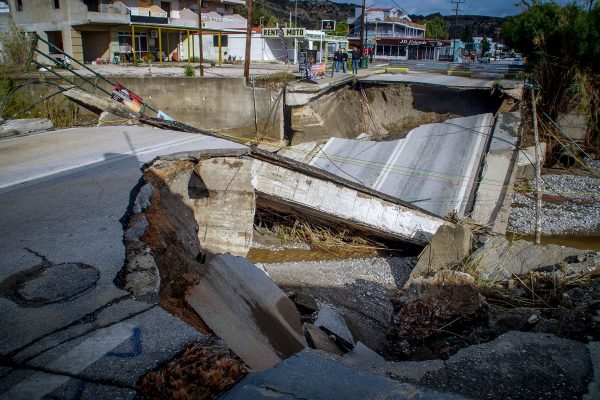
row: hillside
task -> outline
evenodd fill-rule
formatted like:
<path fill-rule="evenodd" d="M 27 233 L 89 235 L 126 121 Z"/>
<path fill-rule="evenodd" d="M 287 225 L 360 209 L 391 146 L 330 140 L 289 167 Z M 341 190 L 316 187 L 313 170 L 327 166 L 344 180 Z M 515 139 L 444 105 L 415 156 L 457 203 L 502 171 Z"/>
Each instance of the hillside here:
<path fill-rule="evenodd" d="M 355 4 L 345 3 L 337 3 L 327 0 L 298 0 L 297 5 L 298 25 L 304 27 L 314 29 L 320 27 L 320 21 L 324 19 L 330 19 L 339 22 L 345 21 L 349 18 L 354 17 Z M 466 25 L 470 25 L 474 36 L 481 36 L 496 37 L 499 29 L 504 19 L 499 17 L 464 15 L 459 15 L 457 23 L 457 33 L 459 38 Z M 255 7 L 262 7 L 263 11 L 274 15 L 278 20 L 280 24 L 284 24 L 289 21 L 290 11 L 294 22 L 295 8 L 295 2 L 290 0 L 255 0 Z M 425 16 L 419 15 L 410 15 L 411 19 L 416 22 L 431 18 L 435 16 L 441 16 L 439 13 Z M 454 16 L 448 15 L 442 17 L 451 32 Z"/>

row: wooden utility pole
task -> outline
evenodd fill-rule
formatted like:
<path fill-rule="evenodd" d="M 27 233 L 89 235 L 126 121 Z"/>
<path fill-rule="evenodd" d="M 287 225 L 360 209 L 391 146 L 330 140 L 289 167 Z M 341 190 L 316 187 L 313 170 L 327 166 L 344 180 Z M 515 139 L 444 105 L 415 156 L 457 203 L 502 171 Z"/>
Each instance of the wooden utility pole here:
<path fill-rule="evenodd" d="M 253 10 L 253 0 L 248 0 L 246 1 L 248 13 L 247 18 L 247 23 L 246 40 L 245 49 L 244 72 L 244 77 L 247 85 L 249 82 L 249 71 L 250 67 L 251 47 L 252 28 Z"/>
<path fill-rule="evenodd" d="M 200 53 L 199 57 L 200 63 L 199 68 L 200 72 L 200 76 L 204 77 L 203 60 L 203 50 L 202 29 L 202 19 L 201 4 L 201 0 L 198 0 L 198 19 L 199 41 L 199 53 Z"/>
<path fill-rule="evenodd" d="M 366 0 L 363 0 L 362 3 L 361 23 L 360 40 L 360 45 L 359 49 L 361 57 L 362 57 L 363 53 L 363 48 L 365 40 L 365 32 L 366 26 L 365 28 L 366 12 Z"/>
<path fill-rule="evenodd" d="M 535 165 L 536 187 L 536 208 L 535 231 L 535 243 L 539 245 L 541 242 L 541 230 L 542 232 L 541 221 L 542 195 L 541 186 L 541 175 L 540 154 L 540 150 L 538 134 L 537 115 L 536 105 L 535 88 L 531 88 L 531 96 L 533 120 L 533 128 L 535 151 Z"/>

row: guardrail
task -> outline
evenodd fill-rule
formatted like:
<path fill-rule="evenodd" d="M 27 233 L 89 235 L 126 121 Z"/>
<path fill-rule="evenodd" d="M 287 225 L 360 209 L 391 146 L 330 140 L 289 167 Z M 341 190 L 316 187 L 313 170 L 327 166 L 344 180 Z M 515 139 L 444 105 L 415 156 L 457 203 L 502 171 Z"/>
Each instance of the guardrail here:
<path fill-rule="evenodd" d="M 452 75 L 470 76 L 480 74 L 494 74 L 508 76 L 513 76 L 517 73 L 524 70 L 524 65 L 520 64 L 494 63 L 482 63 L 470 62 L 462 63 L 424 60 L 423 61 L 411 60 L 389 60 L 390 70 L 411 70 L 432 72 L 441 73 L 445 73 Z"/>

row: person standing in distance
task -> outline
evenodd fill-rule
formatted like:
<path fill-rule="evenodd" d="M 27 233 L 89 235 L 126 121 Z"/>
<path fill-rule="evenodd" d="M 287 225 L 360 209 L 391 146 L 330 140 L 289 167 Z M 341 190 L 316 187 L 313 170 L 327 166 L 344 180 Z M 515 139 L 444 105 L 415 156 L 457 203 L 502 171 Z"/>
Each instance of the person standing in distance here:
<path fill-rule="evenodd" d="M 354 74 L 358 74 L 358 72 L 359 62 L 361 58 L 361 54 L 356 46 L 354 46 L 352 52 L 352 73 Z"/>
<path fill-rule="evenodd" d="M 342 48 L 341 51 L 341 60 L 342 68 L 344 73 L 347 73 L 347 69 L 348 55 L 345 48 Z"/>

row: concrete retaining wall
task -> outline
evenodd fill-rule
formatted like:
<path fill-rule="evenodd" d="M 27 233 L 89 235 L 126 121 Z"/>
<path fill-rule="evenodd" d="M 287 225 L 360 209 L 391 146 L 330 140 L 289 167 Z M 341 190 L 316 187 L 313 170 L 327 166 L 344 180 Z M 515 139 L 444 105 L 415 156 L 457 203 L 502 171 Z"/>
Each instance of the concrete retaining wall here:
<path fill-rule="evenodd" d="M 255 103 L 259 132 L 265 137 L 276 140 L 283 140 L 283 96 L 277 101 L 281 89 L 255 88 L 253 97 L 253 87 L 247 87 L 241 78 L 153 77 L 127 77 L 110 77 L 111 81 L 118 82 L 139 95 L 151 106 L 164 112 L 179 121 L 204 130 L 209 130 L 241 137 L 252 137 L 256 133 L 254 108 Z M 27 87 L 31 99 L 39 99 L 44 87 L 38 85 Z M 66 84 L 55 79 L 48 79 L 54 83 Z M 109 89 L 108 84 L 102 84 L 103 89 Z M 98 96 L 107 96 L 101 92 L 97 91 Z"/>

